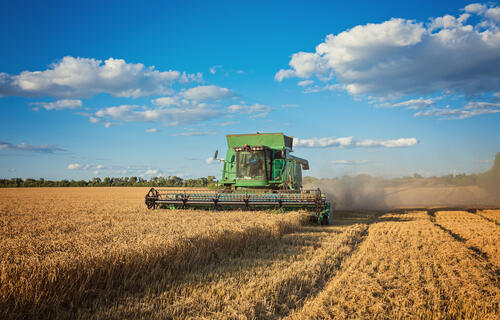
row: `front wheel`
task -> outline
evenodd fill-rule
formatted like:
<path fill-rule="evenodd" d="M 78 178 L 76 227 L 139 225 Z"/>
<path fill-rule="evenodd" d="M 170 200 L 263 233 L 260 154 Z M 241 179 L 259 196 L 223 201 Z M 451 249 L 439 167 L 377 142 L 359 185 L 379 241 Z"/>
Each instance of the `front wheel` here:
<path fill-rule="evenodd" d="M 329 225 L 329 218 L 327 214 L 325 214 L 319 219 L 321 219 L 320 224 L 323 225 Z"/>

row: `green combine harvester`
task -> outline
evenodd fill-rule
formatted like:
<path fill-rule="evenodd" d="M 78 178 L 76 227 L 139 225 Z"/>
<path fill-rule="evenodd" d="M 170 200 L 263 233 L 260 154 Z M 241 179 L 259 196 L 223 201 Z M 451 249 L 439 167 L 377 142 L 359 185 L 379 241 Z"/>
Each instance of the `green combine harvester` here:
<path fill-rule="evenodd" d="M 312 213 L 311 218 L 321 224 L 328 224 L 330 217 L 330 204 L 326 200 L 325 194 L 318 189 L 307 190 L 302 188 L 302 170 L 309 170 L 308 160 L 292 156 L 293 138 L 282 133 L 241 134 L 227 135 L 228 148 L 225 160 L 217 158 L 218 152 L 215 153 L 214 160 L 224 162 L 222 177 L 218 185 L 218 189 L 161 189 L 151 188 L 144 199 L 148 209 L 162 208 L 173 209 L 185 209 L 189 208 L 200 209 L 227 210 L 259 210 L 280 209 L 285 211 L 296 210 L 306 210 Z"/>

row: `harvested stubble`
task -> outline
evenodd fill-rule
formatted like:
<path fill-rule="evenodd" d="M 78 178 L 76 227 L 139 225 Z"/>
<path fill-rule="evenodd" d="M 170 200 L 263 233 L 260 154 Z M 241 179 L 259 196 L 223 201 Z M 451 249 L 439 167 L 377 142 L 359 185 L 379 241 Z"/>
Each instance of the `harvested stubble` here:
<path fill-rule="evenodd" d="M 436 213 L 436 223 L 452 233 L 458 239 L 463 242 L 471 249 L 477 253 L 484 256 L 500 271 L 500 226 L 496 225 L 494 222 L 488 221 L 480 216 L 468 212 L 458 211 L 443 211 Z"/>
<path fill-rule="evenodd" d="M 133 290 L 141 281 L 159 274 L 167 281 L 172 281 L 186 273 L 223 256 L 239 255 L 248 248 L 279 237 L 303 224 L 304 215 L 293 213 L 278 215 L 256 212 L 164 211 L 147 211 L 143 203 L 144 190 L 136 188 L 42 188 L 38 189 L 0 189 L 0 317 L 68 317 L 78 307 L 93 302 L 96 296 L 108 296 L 118 288 L 122 290 Z"/>
<path fill-rule="evenodd" d="M 356 318 L 499 319 L 500 290 L 498 269 L 493 269 L 491 261 L 498 261 L 498 254 L 490 250 L 487 259 L 474 250 L 469 224 L 477 226 L 474 232 L 483 236 L 498 235 L 498 226 L 477 215 L 469 214 L 467 219 L 452 218 L 445 229 L 441 212 L 432 217 L 425 212 L 397 214 L 353 213 L 335 212 L 333 227 L 302 225 L 301 214 L 274 215 L 260 212 L 147 211 L 143 204 L 144 188 L 69 188 L 65 189 L 0 189 L 0 318 L 14 318 L 147 319 L 192 318 L 229 319 L 326 318 Z"/>
<path fill-rule="evenodd" d="M 498 225 L 500 225 L 500 210 L 480 210 L 482 211 L 478 211 L 478 214 L 483 217 L 497 224 Z"/>
<path fill-rule="evenodd" d="M 292 319 L 345 319 L 349 318 L 370 319 L 495 319 L 499 318 L 500 289 L 498 285 L 498 275 L 492 274 L 486 262 L 481 260 L 463 244 L 431 222 L 426 212 L 415 212 L 404 214 L 386 214 L 369 227 L 367 238 L 358 249 L 344 264 L 337 277 L 333 278 L 319 295 L 305 304 L 303 308 L 292 315 Z"/>
<path fill-rule="evenodd" d="M 257 250 L 249 250 L 240 256 L 226 259 L 216 266 L 209 266 L 196 271 L 173 283 L 159 282 L 152 284 L 147 291 L 133 296 L 127 296 L 109 306 L 103 305 L 85 311 L 85 317 L 91 316 L 104 319 L 145 318 L 154 317 L 164 319 L 206 318 L 217 319 L 275 319 L 286 315 L 294 309 L 299 307 L 308 299 L 318 294 L 328 280 L 336 275 L 346 257 L 350 256 L 364 237 L 371 215 L 360 215 L 355 223 L 350 219 L 348 224 L 340 224 L 341 220 L 337 217 L 337 225 L 328 227 L 304 226 L 292 233 L 284 235 L 279 241 L 263 243 Z"/>

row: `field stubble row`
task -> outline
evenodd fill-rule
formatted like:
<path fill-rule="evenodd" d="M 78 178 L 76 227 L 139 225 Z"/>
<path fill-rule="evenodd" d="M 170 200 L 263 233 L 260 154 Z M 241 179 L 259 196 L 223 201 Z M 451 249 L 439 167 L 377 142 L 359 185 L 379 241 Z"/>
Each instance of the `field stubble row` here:
<path fill-rule="evenodd" d="M 260 212 L 242 212 L 146 211 L 142 202 L 145 191 L 138 188 L 72 188 L 68 189 L 34 189 L 0 190 L 0 252 L 5 254 L 1 261 L 1 316 L 8 318 L 24 318 L 43 315 L 53 318 L 113 319 L 132 318 L 188 318 L 273 319 L 287 317 L 295 319 L 399 318 L 448 319 L 462 318 L 495 319 L 499 318 L 500 284 L 490 265 L 499 259 L 494 246 L 497 242 L 499 226 L 478 215 L 438 212 L 432 218 L 425 212 L 390 213 L 382 215 L 368 212 L 348 213 L 336 212 L 334 225 L 325 227 L 304 225 L 303 214 L 276 215 Z M 472 244 L 488 254 L 487 260 L 470 250 Z M 500 211 L 492 211 L 489 220 L 499 217 Z"/>
<path fill-rule="evenodd" d="M 479 214 L 473 214 L 469 212 L 461 211 L 441 211 L 435 213 L 435 220 L 437 224 L 449 231 L 466 244 L 471 249 L 484 256 L 500 271 L 500 227 L 493 222 L 486 220 Z"/>
<path fill-rule="evenodd" d="M 146 279 L 161 275 L 162 279 L 171 281 L 222 256 L 239 254 L 246 249 L 280 237 L 303 224 L 304 215 L 294 213 L 275 215 L 259 212 L 148 211 L 141 200 L 146 191 L 135 188 L 55 188 L 35 189 L 2 189 L 0 196 L 0 271 L 0 314 L 26 317 L 43 314 L 50 316 L 64 316 L 65 311 L 73 312 L 72 307 L 80 305 L 97 296 L 109 296 L 109 292 L 132 290 Z"/>
<path fill-rule="evenodd" d="M 359 250 L 346 261 L 338 277 L 333 278 L 319 295 L 304 305 L 302 309 L 291 315 L 292 319 L 344 319 L 348 318 L 395 319 L 407 318 L 422 319 L 499 319 L 500 290 L 497 279 L 491 277 L 490 268 L 487 262 L 482 261 L 463 244 L 444 231 L 434 226 L 426 212 L 412 212 L 403 214 L 385 214 L 370 226 L 366 240 L 360 245 Z"/>

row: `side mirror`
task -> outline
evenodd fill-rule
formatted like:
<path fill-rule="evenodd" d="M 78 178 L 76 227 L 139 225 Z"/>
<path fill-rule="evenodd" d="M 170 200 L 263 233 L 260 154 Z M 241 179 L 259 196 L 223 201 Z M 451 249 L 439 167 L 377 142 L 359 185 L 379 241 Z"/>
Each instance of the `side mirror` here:
<path fill-rule="evenodd" d="M 282 159 L 286 159 L 286 150 L 284 147 L 281 151 L 281 157 Z"/>
<path fill-rule="evenodd" d="M 218 150 L 216 150 L 213 158 L 215 160 L 217 160 L 218 152 Z"/>

